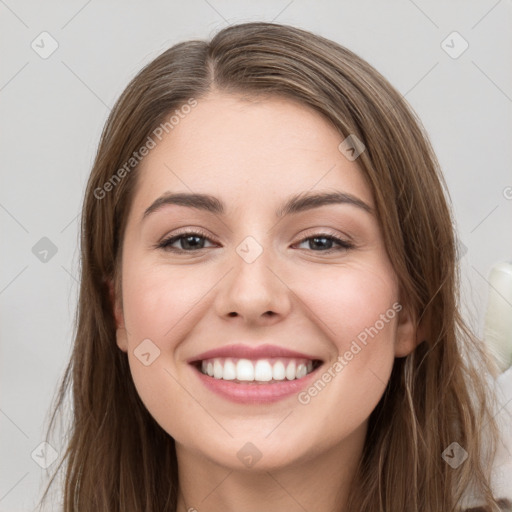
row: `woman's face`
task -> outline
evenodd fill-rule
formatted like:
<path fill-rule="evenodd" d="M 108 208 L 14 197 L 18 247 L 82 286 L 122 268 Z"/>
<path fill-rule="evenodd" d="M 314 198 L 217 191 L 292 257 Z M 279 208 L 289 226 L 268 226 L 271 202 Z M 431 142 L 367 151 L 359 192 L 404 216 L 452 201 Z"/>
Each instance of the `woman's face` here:
<path fill-rule="evenodd" d="M 197 454 L 225 467 L 241 469 L 255 464 L 260 469 L 282 467 L 363 443 L 368 417 L 383 394 L 395 358 L 413 350 L 413 327 L 405 308 L 401 307 L 397 280 L 384 247 L 371 191 L 352 155 L 337 148 L 344 139 L 321 115 L 301 104 L 277 97 L 251 102 L 237 96 L 215 93 L 198 101 L 173 127 L 144 158 L 123 241 L 122 276 L 122 303 L 116 296 L 117 345 L 127 353 L 135 386 L 147 409 L 164 430 L 175 439 L 180 451 Z M 331 194 L 330 201 L 318 199 L 324 194 Z"/>

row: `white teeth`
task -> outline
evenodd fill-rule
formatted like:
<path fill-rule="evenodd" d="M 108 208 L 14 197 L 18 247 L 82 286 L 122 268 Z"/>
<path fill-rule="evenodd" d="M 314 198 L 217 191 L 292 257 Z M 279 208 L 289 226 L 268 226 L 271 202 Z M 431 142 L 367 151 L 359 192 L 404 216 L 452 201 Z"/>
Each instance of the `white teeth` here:
<path fill-rule="evenodd" d="M 275 358 L 267 359 L 260 359 L 255 361 L 247 359 L 221 358 L 208 359 L 201 362 L 201 372 L 216 379 L 229 380 L 265 382 L 301 379 L 313 371 L 313 361 L 304 359 Z"/>
<path fill-rule="evenodd" d="M 254 367 L 251 361 L 246 359 L 239 359 L 236 366 L 236 371 L 237 379 L 241 381 L 254 381 Z"/>
<path fill-rule="evenodd" d="M 232 360 L 226 360 L 224 364 L 222 379 L 227 380 L 232 380 L 236 379 L 237 373 L 235 365 Z"/>
<path fill-rule="evenodd" d="M 272 380 L 273 375 L 272 368 L 269 362 L 265 360 L 258 360 L 255 366 L 254 380 L 261 381 L 268 381 Z"/>
<path fill-rule="evenodd" d="M 292 362 L 289 362 L 286 368 L 286 377 L 288 380 L 292 380 L 296 378 L 296 366 L 294 361 L 290 361 Z"/>
<path fill-rule="evenodd" d="M 274 380 L 281 381 L 285 379 L 285 369 L 284 365 L 281 361 L 277 361 L 274 365 L 272 371 L 272 375 Z"/>
<path fill-rule="evenodd" d="M 223 376 L 223 367 L 219 360 L 217 359 L 215 359 L 213 365 L 213 374 L 214 378 L 219 379 L 221 379 Z"/>
<path fill-rule="evenodd" d="M 302 364 L 299 364 L 296 371 L 297 378 L 301 378 L 305 376 L 307 374 L 307 370 L 306 365 Z"/>

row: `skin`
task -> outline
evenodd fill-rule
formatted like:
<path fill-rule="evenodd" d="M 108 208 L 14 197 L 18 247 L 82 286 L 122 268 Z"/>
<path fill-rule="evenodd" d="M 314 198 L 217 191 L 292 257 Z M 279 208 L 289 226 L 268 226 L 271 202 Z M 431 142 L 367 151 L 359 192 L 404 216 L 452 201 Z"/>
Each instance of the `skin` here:
<path fill-rule="evenodd" d="M 186 360 L 207 350 L 234 343 L 259 344 L 270 343 L 320 357 L 326 370 L 350 348 L 351 341 L 400 301 L 398 281 L 388 258 L 376 215 L 350 204 L 333 204 L 278 219 L 274 213 L 290 195 L 302 192 L 339 191 L 350 193 L 374 208 L 373 196 L 356 161 L 350 161 L 337 149 L 343 137 L 318 113 L 299 103 L 276 97 L 249 101 L 239 96 L 211 92 L 144 158 L 123 241 L 122 276 L 122 297 L 114 297 L 118 347 L 127 353 L 133 378 L 140 397 L 153 417 L 176 441 L 180 483 L 179 510 L 256 512 L 261 511 L 342 510 L 363 448 L 368 418 L 383 394 L 395 358 L 407 355 L 415 347 L 414 325 L 406 307 L 380 330 L 325 388 L 306 405 L 300 403 L 295 395 L 271 404 L 236 404 L 207 390 Z M 182 206 L 166 205 L 141 220 L 146 209 L 165 192 L 192 192 L 210 193 L 225 202 L 227 210 L 223 216 Z M 181 228 L 200 229 L 212 240 L 200 239 L 203 249 L 177 254 L 155 246 Z M 320 244 L 302 239 L 326 232 L 352 242 L 355 248 L 326 252 Z M 235 250 L 246 236 L 255 238 L 264 252 L 249 264 Z M 150 339 L 161 354 L 147 367 L 133 353 L 143 339 Z M 236 455 L 248 441 L 256 445 L 262 458 L 251 468 L 244 466 Z M 174 247 L 187 250 L 186 240 L 174 242 Z"/>

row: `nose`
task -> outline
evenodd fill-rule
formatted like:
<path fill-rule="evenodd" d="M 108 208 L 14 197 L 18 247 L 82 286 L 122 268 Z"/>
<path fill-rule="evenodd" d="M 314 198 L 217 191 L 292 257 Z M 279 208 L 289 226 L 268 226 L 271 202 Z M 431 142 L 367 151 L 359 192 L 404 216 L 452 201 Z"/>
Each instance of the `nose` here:
<path fill-rule="evenodd" d="M 279 322 L 289 314 L 292 304 L 291 297 L 293 293 L 290 287 L 289 278 L 272 256 L 270 249 L 264 249 L 258 257 L 253 261 L 244 258 L 242 253 L 236 253 L 230 262 L 233 266 L 221 283 L 215 301 L 215 308 L 217 313 L 221 318 L 239 322 L 249 325 L 269 325 Z"/>

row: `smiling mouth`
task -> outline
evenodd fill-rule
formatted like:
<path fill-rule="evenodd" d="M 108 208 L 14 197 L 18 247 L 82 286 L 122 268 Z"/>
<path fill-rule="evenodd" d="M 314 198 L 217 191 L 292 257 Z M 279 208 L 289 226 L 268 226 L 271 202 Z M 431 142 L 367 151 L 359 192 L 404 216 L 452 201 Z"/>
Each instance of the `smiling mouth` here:
<path fill-rule="evenodd" d="M 302 379 L 317 369 L 323 362 L 319 360 L 313 360 L 301 358 L 265 358 L 254 360 L 242 358 L 218 357 L 195 362 L 194 366 L 203 374 L 217 380 L 229 381 L 234 383 L 245 384 L 273 384 L 285 381 L 290 381 Z"/>

